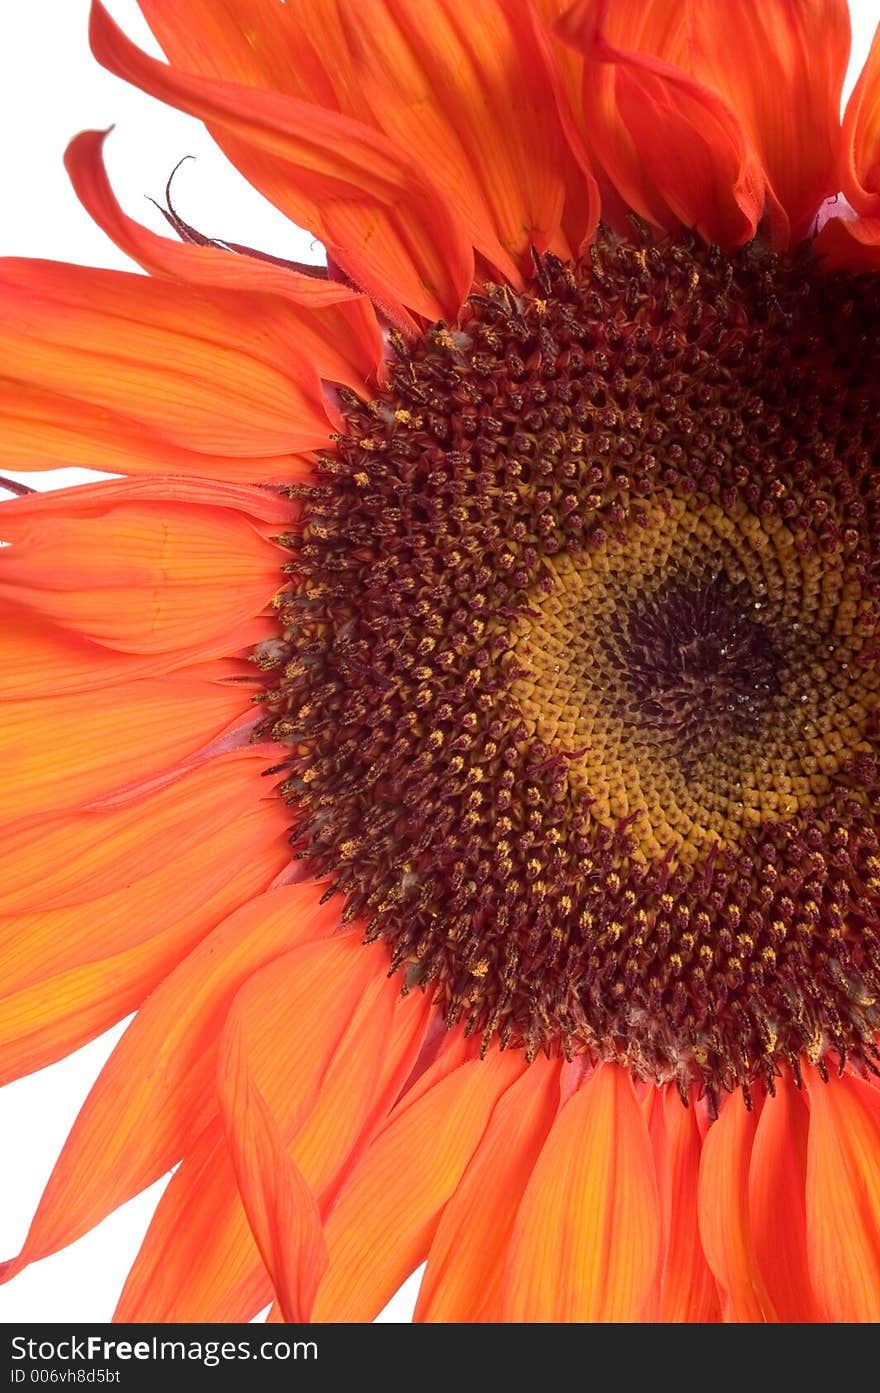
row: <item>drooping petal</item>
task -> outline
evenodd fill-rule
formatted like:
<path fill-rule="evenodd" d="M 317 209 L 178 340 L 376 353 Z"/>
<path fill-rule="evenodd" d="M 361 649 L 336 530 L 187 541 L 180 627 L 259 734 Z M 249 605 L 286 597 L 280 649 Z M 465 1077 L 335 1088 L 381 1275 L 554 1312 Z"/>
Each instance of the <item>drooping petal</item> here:
<path fill-rule="evenodd" d="M 880 1322 L 880 1090 L 849 1072 L 824 1084 L 812 1069 L 805 1075 L 810 1109 L 806 1175 L 806 1217 L 809 1270 L 822 1319 L 833 1322 Z"/>
<path fill-rule="evenodd" d="M 271 1282 L 242 1211 L 237 1226 L 217 1225 L 215 1217 L 227 1207 L 237 1188 L 221 1121 L 216 1115 L 196 1140 L 166 1186 L 127 1278 L 113 1316 L 114 1322 L 248 1321 L 274 1297 Z"/>
<path fill-rule="evenodd" d="M 229 915 L 165 977 L 131 1023 L 105 1065 L 82 1108 L 48 1182 L 20 1256 L 7 1271 L 6 1276 L 74 1241 L 120 1205 L 172 1168 L 216 1113 L 214 1082 L 220 1028 L 236 992 L 249 977 L 274 958 L 333 929 L 339 916 L 336 907 L 319 905 L 323 886 L 287 886 L 256 896 Z"/>
<path fill-rule="evenodd" d="M 339 0 L 311 0 L 307 8 L 297 5 L 280 6 L 273 0 L 140 0 L 140 8 L 172 65 L 191 73 L 233 81 L 264 91 L 283 93 L 370 122 L 371 110 L 356 81 L 346 39 L 344 9 Z"/>
<path fill-rule="evenodd" d="M 756 1110 L 748 1111 L 741 1095 L 735 1094 L 726 1099 L 703 1144 L 699 1178 L 699 1218 L 701 1238 L 706 1259 L 723 1293 L 723 1317 L 726 1322 L 773 1322 L 776 1314 L 759 1267 L 752 1239 L 749 1205 L 749 1171 L 757 1121 Z"/>
<path fill-rule="evenodd" d="M 99 2 L 93 0 L 90 34 L 93 50 L 99 61 L 120 77 L 205 121 L 222 147 L 249 180 L 297 223 L 308 228 L 323 241 L 337 265 L 402 323 L 413 325 L 406 308 L 431 320 L 454 318 L 472 281 L 473 263 L 467 234 L 456 213 L 426 180 L 420 165 L 413 164 L 385 137 L 350 116 L 291 97 L 181 71 L 149 58 L 125 37 Z"/>
<path fill-rule="evenodd" d="M 696 1090 L 692 1091 L 689 1108 L 684 1108 L 675 1086 L 667 1085 L 654 1091 L 650 1103 L 650 1126 L 657 1173 L 663 1231 L 659 1318 L 663 1322 L 688 1323 L 720 1320 L 720 1305 L 715 1281 L 705 1259 L 700 1239 L 698 1216 L 698 1180 L 702 1141 L 698 1119 Z"/>
<path fill-rule="evenodd" d="M 559 1063 L 540 1058 L 509 1088 L 496 1107 L 480 1145 L 445 1210 L 430 1249 L 414 1317 L 416 1321 L 441 1322 L 494 1321 L 500 1319 L 500 1297 L 508 1246 L 519 1203 L 559 1106 Z"/>
<path fill-rule="evenodd" d="M 0 598 L 99 644 L 137 654 L 187 650 L 191 661 L 216 650 L 217 641 L 225 634 L 226 652 L 235 652 L 251 626 L 248 622 L 265 609 L 282 584 L 282 550 L 268 538 L 292 519 L 292 505 L 266 490 L 230 485 L 194 484 L 181 492 L 172 482 L 138 481 L 106 483 L 31 495 L 5 504 L 0 522 L 3 541 L 13 544 L 0 550 Z"/>
<path fill-rule="evenodd" d="M 453 1194 L 470 1159 L 480 1142 L 497 1101 L 525 1067 L 520 1052 L 492 1052 L 483 1060 L 472 1060 L 460 1065 L 415 1098 L 406 1096 L 354 1169 L 325 1225 L 331 1263 L 318 1289 L 312 1318 L 318 1321 L 366 1321 L 374 1318 L 401 1284 L 426 1256 L 443 1207 Z"/>
<path fill-rule="evenodd" d="M 629 1073 L 614 1065 L 600 1065 L 563 1107 L 534 1168 L 513 1229 L 503 1301 L 503 1319 L 513 1321 L 626 1322 L 652 1318 L 660 1239 L 660 1216 L 654 1164 L 647 1125 L 638 1105 Z"/>
<path fill-rule="evenodd" d="M 171 447 L 165 472 L 175 472 L 185 451 L 182 472 L 200 474 L 199 458 L 271 459 L 328 444 L 331 429 L 317 370 L 297 346 L 297 311 L 276 296 L 176 283 L 127 273 L 49 262 L 7 258 L 0 262 L 0 414 L 12 453 L 32 468 L 40 459 L 39 424 L 46 419 L 51 437 L 43 444 L 44 466 L 65 462 L 49 453 L 53 438 L 82 434 L 91 439 L 95 413 L 108 412 L 123 425 L 123 442 L 136 454 L 134 432 L 146 431 L 145 457 Z M 99 454 L 87 461 L 94 467 L 108 467 Z M 82 406 L 87 410 L 84 429 L 78 418 Z"/>
<path fill-rule="evenodd" d="M 237 996 L 230 1017 L 242 1025 L 251 1075 L 267 1106 L 282 1142 L 321 1205 L 334 1190 L 351 1155 L 374 1123 L 375 1112 L 384 1117 L 419 1048 L 427 1002 L 394 1003 L 400 984 L 387 980 L 384 949 L 366 950 L 355 933 L 317 945 L 308 964 L 295 952 L 256 973 Z M 117 1313 L 117 1319 L 182 1320 L 248 1320 L 272 1295 L 263 1262 L 250 1230 L 222 1128 L 211 1124 L 177 1171 L 160 1204 L 128 1282 Z M 235 1098 L 226 1093 L 226 1126 L 234 1127 Z M 267 1195 L 275 1182 L 267 1175 L 252 1182 Z"/>
<path fill-rule="evenodd" d="M 880 216 L 880 26 L 878 26 L 868 57 L 847 103 L 843 119 L 840 178 L 843 191 L 849 202 L 859 213 L 874 217 Z"/>
<path fill-rule="evenodd" d="M 585 56 L 582 105 L 591 149 L 626 204 L 645 219 L 668 229 L 681 224 L 724 246 L 737 246 L 753 237 L 764 210 L 766 183 L 760 160 L 739 119 L 716 92 L 674 64 L 675 43 L 669 43 L 668 30 L 678 30 L 678 10 L 627 0 L 579 0 L 561 19 L 558 31 Z M 643 37 L 640 19 L 648 17 Z"/>
<path fill-rule="evenodd" d="M 781 1322 L 800 1323 L 817 1320 L 817 1308 L 810 1280 L 807 1259 L 805 1186 L 806 1181 L 808 1114 L 805 1099 L 788 1073 L 777 1080 L 775 1097 L 766 1098 L 756 1128 L 749 1169 L 749 1219 L 755 1256 L 775 1310 Z"/>
<path fill-rule="evenodd" d="M 278 1125 L 253 1077 L 241 1022 L 236 1018 L 226 1027 L 219 1067 L 219 1094 L 231 1160 L 252 1234 L 269 1275 L 283 1319 L 293 1323 L 308 1320 L 319 1281 L 329 1260 L 317 1203 L 300 1170 L 285 1149 Z"/>
<path fill-rule="evenodd" d="M 214 247 L 179 243 L 150 231 L 125 214 L 114 197 L 103 163 L 102 148 L 108 132 L 86 131 L 75 138 L 66 151 L 65 163 L 78 196 L 92 217 L 118 246 L 152 274 L 205 285 L 260 292 L 280 296 L 286 301 L 290 325 L 299 352 L 311 360 L 322 378 L 343 383 L 364 394 L 366 382 L 376 379 L 382 363 L 382 339 L 375 313 L 369 298 L 338 282 L 311 277 L 257 258 Z"/>
<path fill-rule="evenodd" d="M 850 45 L 850 18 L 846 0 L 726 0 L 721 6 L 710 0 L 686 0 L 675 8 L 685 31 L 686 50 L 670 59 L 716 92 L 736 115 L 760 159 L 768 191 L 784 212 L 788 227 L 778 229 L 778 241 L 794 246 L 810 233 L 820 203 L 837 190 L 837 160 L 840 137 L 840 104 Z"/>

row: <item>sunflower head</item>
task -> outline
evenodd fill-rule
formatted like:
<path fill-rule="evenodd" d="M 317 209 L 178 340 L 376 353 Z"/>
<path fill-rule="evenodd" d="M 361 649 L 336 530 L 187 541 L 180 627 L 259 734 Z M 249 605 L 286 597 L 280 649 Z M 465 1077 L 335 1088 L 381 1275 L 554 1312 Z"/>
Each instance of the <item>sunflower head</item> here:
<path fill-rule="evenodd" d="M 81 201 L 148 277 L 16 259 L 0 266 L 0 403 L 14 467 L 86 465 L 124 476 L 41 496 L 17 481 L 3 510 L 0 745 L 14 776 L 0 792 L 0 1068 L 5 1079 L 41 1067 L 135 1012 L 78 1118 L 7 1278 L 78 1237 L 116 1206 L 174 1168 L 116 1312 L 122 1320 L 247 1320 L 271 1300 L 283 1320 L 370 1320 L 410 1272 L 427 1259 L 416 1317 L 433 1321 L 879 1319 L 880 711 L 880 40 L 839 119 L 850 29 L 843 0 L 376 0 L 372 3 L 138 0 L 169 62 L 144 55 L 94 3 L 91 44 L 110 70 L 201 119 L 246 177 L 327 250 L 322 268 L 204 236 L 167 205 L 175 241 L 139 225 L 115 201 L 95 131 L 74 140 L 66 163 Z"/>

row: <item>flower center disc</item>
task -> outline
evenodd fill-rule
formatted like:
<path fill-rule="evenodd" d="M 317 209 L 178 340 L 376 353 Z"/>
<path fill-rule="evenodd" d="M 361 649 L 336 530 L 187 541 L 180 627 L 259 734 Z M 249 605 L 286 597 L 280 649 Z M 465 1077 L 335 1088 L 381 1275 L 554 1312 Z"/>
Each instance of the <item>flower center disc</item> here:
<path fill-rule="evenodd" d="M 823 274 L 808 255 L 786 264 L 754 243 L 734 257 L 682 243 L 637 247 L 602 234 L 589 261 L 574 267 L 538 257 L 532 293 L 490 287 L 472 297 L 456 327 L 437 326 L 398 352 L 382 395 L 367 404 L 345 393 L 346 433 L 321 464 L 290 535 L 292 585 L 279 605 L 283 642 L 267 658 L 279 667 L 263 732 L 291 747 L 283 793 L 295 812 L 291 845 L 348 900 L 344 916 L 368 921 L 367 938 L 385 937 L 407 987 L 430 984 L 449 1021 L 529 1052 L 551 1047 L 625 1061 L 639 1075 L 717 1090 L 773 1078 L 783 1061 L 871 1056 L 878 1017 L 878 570 L 880 553 L 878 278 Z"/>

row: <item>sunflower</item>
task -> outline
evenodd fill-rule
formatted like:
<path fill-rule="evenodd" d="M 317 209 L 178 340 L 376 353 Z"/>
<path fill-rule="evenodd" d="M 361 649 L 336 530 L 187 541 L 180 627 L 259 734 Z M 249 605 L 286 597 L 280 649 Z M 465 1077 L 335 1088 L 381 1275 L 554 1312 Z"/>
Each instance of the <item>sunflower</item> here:
<path fill-rule="evenodd" d="M 202 236 L 166 206 L 175 241 L 126 216 L 107 182 L 99 132 L 73 140 L 66 165 L 86 210 L 150 276 L 7 259 L 0 279 L 5 460 L 16 471 L 90 465 L 123 477 L 5 502 L 0 561 L 4 702 L 1 1061 L 4 1081 L 44 1066 L 135 1013 L 79 1114 L 7 1278 L 68 1243 L 176 1166 L 118 1302 L 118 1320 L 243 1321 L 271 1302 L 278 1320 L 369 1321 L 423 1261 L 417 1321 L 863 1321 L 880 1319 L 880 818 L 877 807 L 880 700 L 880 39 L 839 121 L 850 34 L 844 0 L 319 0 L 139 0 L 168 63 L 149 58 L 94 3 L 91 42 L 100 63 L 145 91 L 200 118 L 245 178 L 327 248 L 320 271 Z"/>

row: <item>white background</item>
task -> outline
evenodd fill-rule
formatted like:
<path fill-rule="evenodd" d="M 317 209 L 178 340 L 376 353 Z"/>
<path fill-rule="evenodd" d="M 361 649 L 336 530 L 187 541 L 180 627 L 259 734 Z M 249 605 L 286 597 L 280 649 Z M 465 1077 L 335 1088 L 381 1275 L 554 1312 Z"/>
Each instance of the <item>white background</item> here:
<path fill-rule="evenodd" d="M 131 264 L 88 219 L 69 187 L 61 160 L 67 141 L 81 129 L 115 127 L 105 149 L 111 180 L 126 211 L 158 231 L 169 231 L 145 195 L 161 200 L 167 175 L 183 155 L 196 155 L 179 170 L 174 187 L 175 207 L 202 232 L 299 260 L 321 261 L 321 248 L 258 196 L 226 161 L 197 122 L 158 103 L 107 74 L 91 57 L 87 41 L 88 0 L 0 0 L 0 254 L 44 257 L 130 270 Z M 18 1251 L 45 1181 L 82 1100 L 122 1030 L 120 1026 L 62 1062 L 0 1090 L 0 1260 Z M 0 1321 L 107 1321 L 162 1189 L 164 1180 L 108 1218 L 101 1226 L 62 1253 L 36 1264 L 0 1291 Z M 855 35 L 848 87 L 853 83 L 880 17 L 880 0 L 850 0 Z M 134 0 L 106 0 L 110 12 L 140 46 L 161 57 Z M 412 1281 L 389 1305 L 382 1319 L 409 1320 L 415 1293 Z M 39 482 L 48 488 L 84 477 L 81 471 L 57 471 Z"/>

